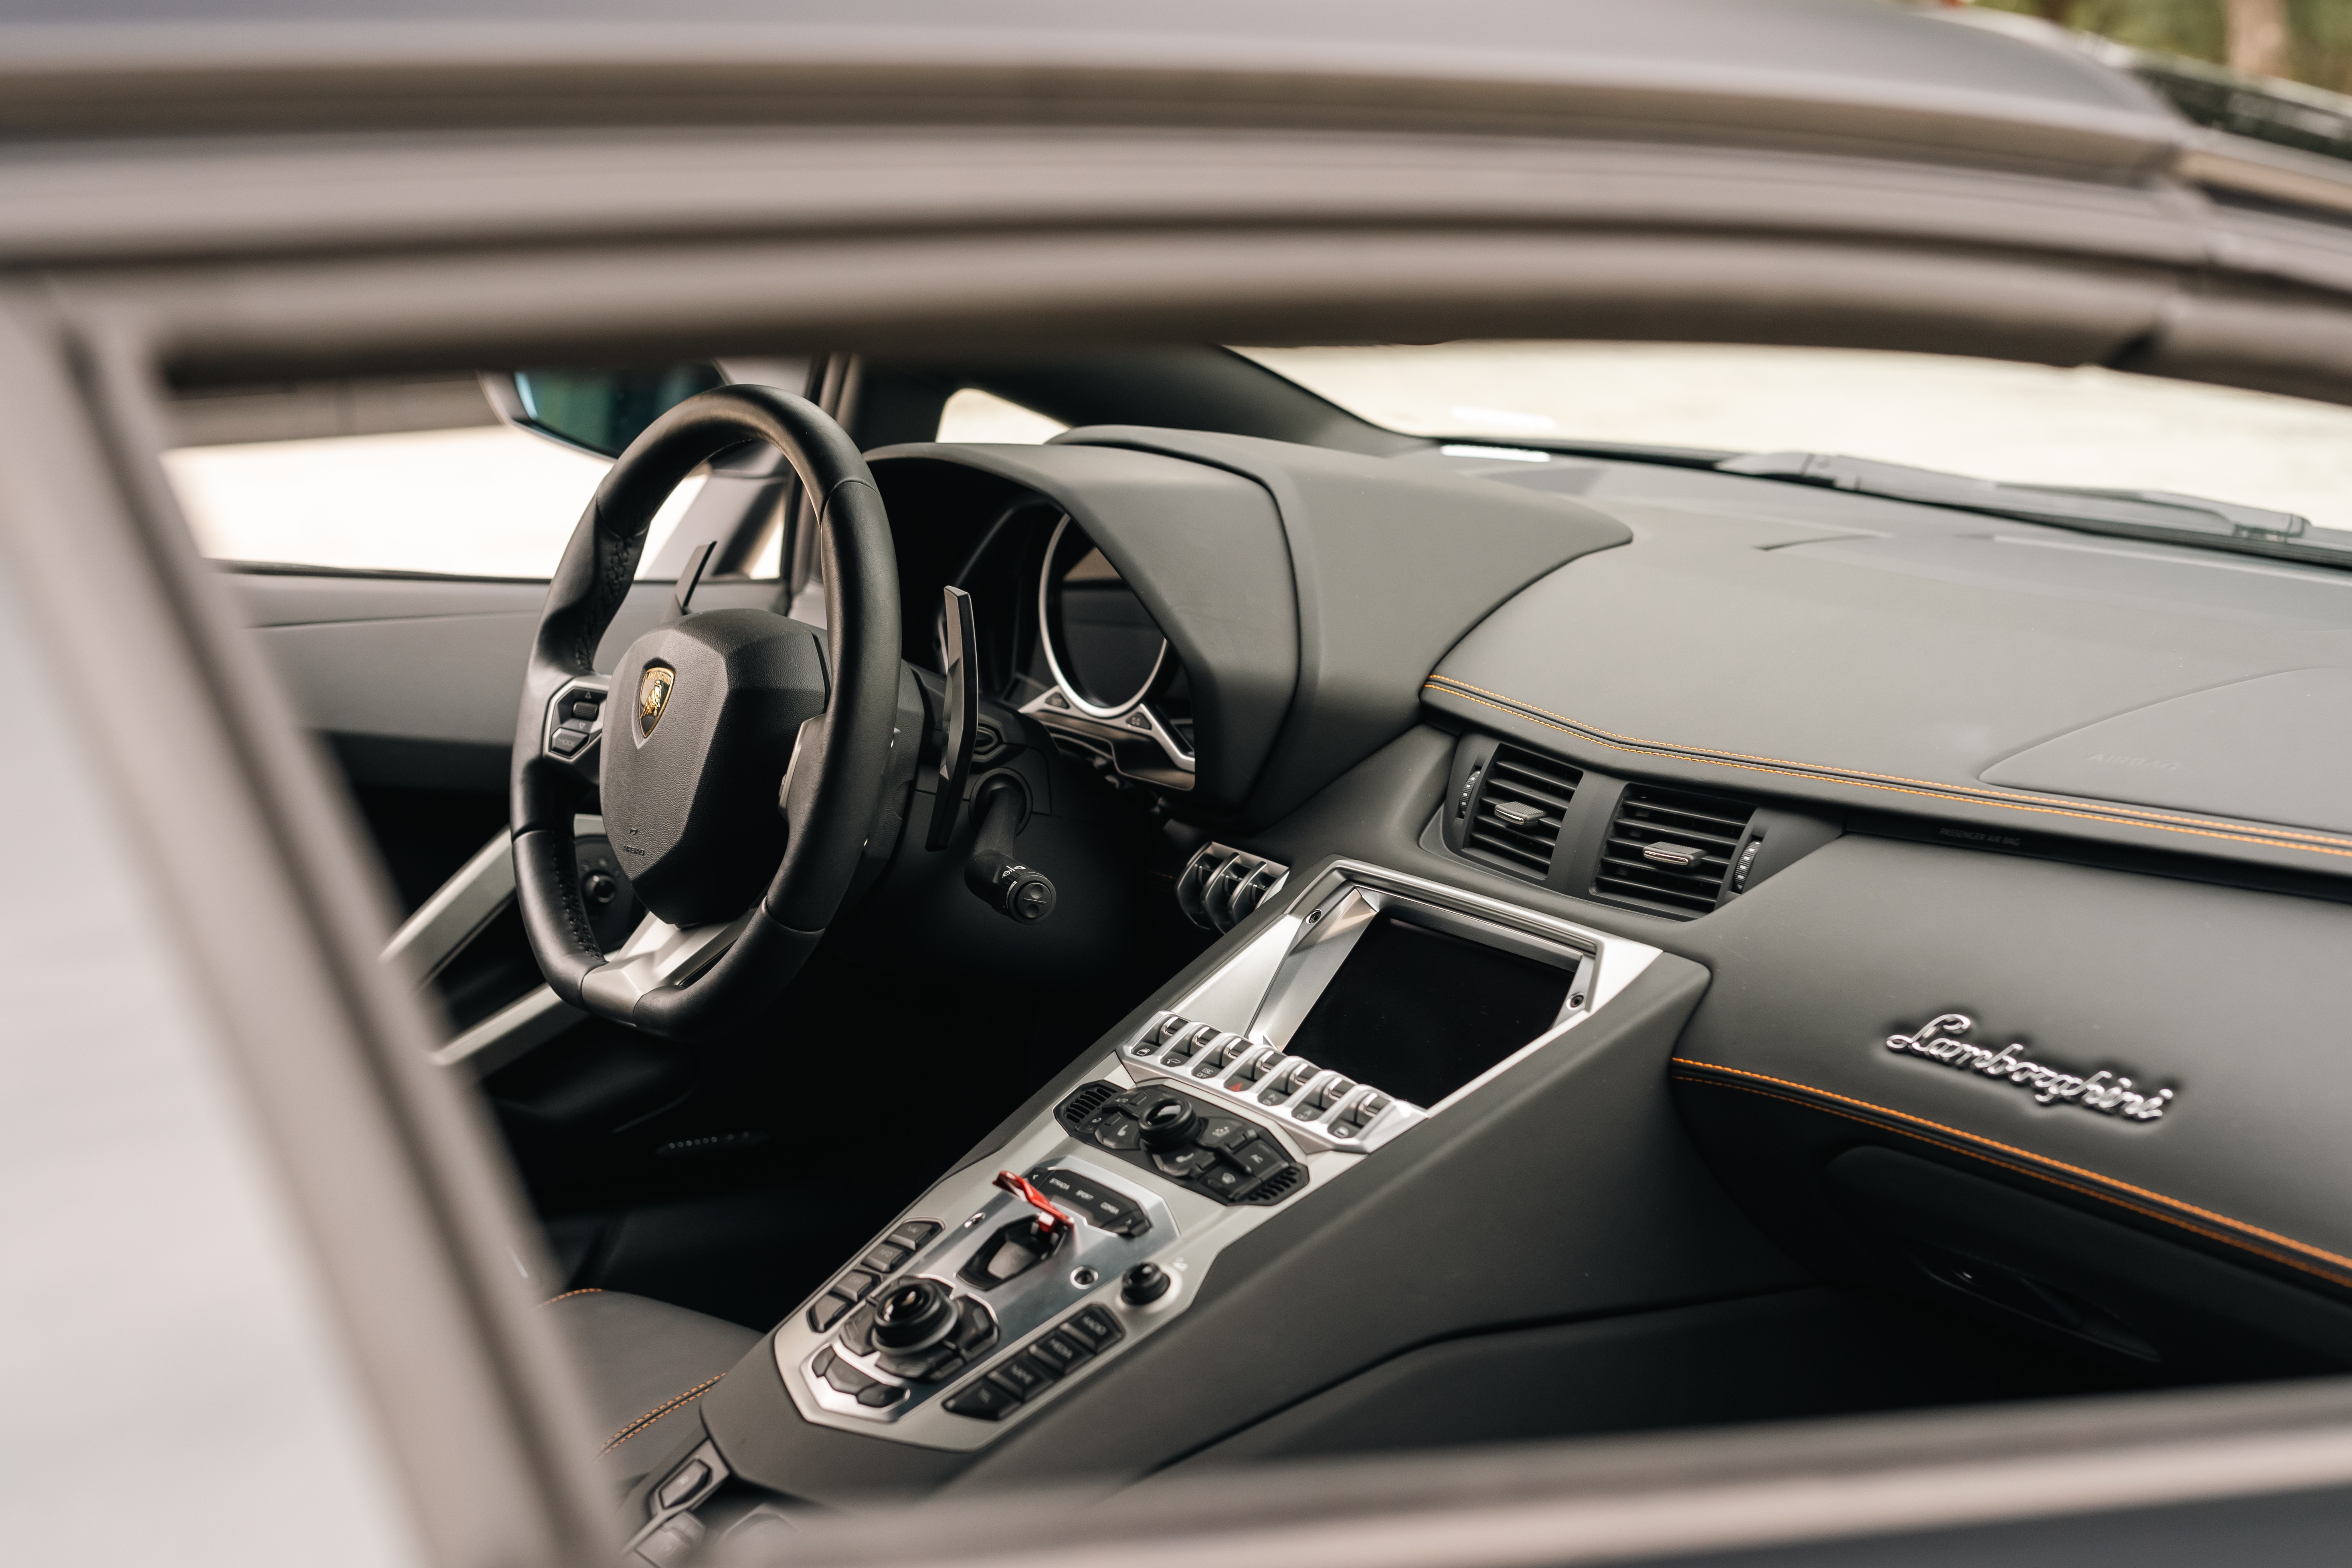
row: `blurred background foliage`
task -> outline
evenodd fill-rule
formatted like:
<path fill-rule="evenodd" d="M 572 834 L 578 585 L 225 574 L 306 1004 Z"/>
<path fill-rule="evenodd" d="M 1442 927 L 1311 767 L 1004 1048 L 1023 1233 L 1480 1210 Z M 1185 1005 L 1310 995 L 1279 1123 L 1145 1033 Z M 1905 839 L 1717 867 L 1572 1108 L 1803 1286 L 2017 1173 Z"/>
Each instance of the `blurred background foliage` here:
<path fill-rule="evenodd" d="M 2039 16 L 2068 27 L 2097 34 L 2131 47 L 2195 58 L 2257 75 L 2285 78 L 2339 92 L 2352 92 L 2352 0 L 1975 0 L 1981 6 Z"/>

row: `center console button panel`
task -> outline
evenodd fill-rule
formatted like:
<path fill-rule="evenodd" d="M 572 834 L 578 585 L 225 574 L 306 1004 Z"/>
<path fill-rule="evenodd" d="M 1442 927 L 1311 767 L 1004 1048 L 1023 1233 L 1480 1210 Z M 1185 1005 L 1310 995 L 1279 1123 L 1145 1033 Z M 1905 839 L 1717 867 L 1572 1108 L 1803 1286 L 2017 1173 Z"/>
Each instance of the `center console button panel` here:
<path fill-rule="evenodd" d="M 977 1450 L 1019 1422 L 1043 1417 L 1073 1384 L 1117 1373 L 1119 1359 L 1141 1339 L 1181 1321 L 1221 1252 L 1273 1215 L 1592 1016 L 1657 957 L 1656 950 L 1486 897 L 1356 862 L 1335 863 L 1133 1032 L 1105 1042 L 1078 1087 L 1011 1132 L 990 1162 L 970 1163 L 940 1178 L 909 1217 L 856 1254 L 810 1306 L 776 1330 L 771 1351 L 798 1415 L 816 1426 L 948 1451 Z"/>
<path fill-rule="evenodd" d="M 1266 1204 L 1282 1201 L 1307 1184 L 1307 1171 L 1289 1158 L 1271 1133 L 1248 1120 L 1173 1088 L 1150 1087 L 1121 1092 L 1117 1085 L 1100 1081 L 1080 1088 L 1057 1108 L 1057 1118 L 1078 1139 L 1221 1203 Z"/>

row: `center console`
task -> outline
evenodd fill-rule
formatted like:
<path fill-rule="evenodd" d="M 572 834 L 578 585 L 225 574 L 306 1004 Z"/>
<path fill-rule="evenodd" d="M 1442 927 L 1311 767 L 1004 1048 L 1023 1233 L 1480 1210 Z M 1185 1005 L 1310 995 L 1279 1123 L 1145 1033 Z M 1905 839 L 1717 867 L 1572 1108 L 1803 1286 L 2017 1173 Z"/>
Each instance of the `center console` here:
<path fill-rule="evenodd" d="M 1343 859 L 1296 890 L 1277 884 L 1263 901 L 1275 917 L 1085 1068 L 1080 1083 L 987 1157 L 945 1178 L 772 1336 L 777 1369 L 799 1413 L 811 1424 L 932 1449 L 971 1452 L 1017 1426 L 1183 1315 L 1221 1251 L 1509 1069 L 1584 1025 L 1659 956 L 1656 949 L 1418 878 Z"/>

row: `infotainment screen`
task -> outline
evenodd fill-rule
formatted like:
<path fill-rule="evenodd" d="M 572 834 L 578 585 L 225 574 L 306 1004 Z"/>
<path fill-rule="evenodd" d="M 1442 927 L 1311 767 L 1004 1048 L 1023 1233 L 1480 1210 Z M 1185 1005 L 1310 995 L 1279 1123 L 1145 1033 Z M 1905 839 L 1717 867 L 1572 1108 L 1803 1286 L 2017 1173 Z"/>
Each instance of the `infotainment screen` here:
<path fill-rule="evenodd" d="M 1448 934 L 1384 910 L 1372 919 L 1288 1043 L 1290 1052 L 1426 1109 L 1552 1027 L 1563 1007 L 1574 973 Z"/>

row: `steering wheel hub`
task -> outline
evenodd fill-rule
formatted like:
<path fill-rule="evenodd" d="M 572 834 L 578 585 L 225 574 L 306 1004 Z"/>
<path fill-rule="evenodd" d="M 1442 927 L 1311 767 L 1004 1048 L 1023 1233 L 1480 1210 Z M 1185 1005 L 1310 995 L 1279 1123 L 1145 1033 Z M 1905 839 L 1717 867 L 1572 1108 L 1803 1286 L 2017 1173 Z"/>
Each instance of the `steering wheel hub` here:
<path fill-rule="evenodd" d="M 760 610 L 720 610 L 700 614 L 646 634 L 631 646 L 614 672 L 614 690 L 638 692 L 631 722 L 608 728 L 602 767 L 603 812 L 611 841 L 639 899 L 661 919 L 679 927 L 733 920 L 757 899 L 782 858 L 787 833 L 777 794 L 803 723 L 823 715 L 826 698 L 824 654 L 816 630 Z"/>

